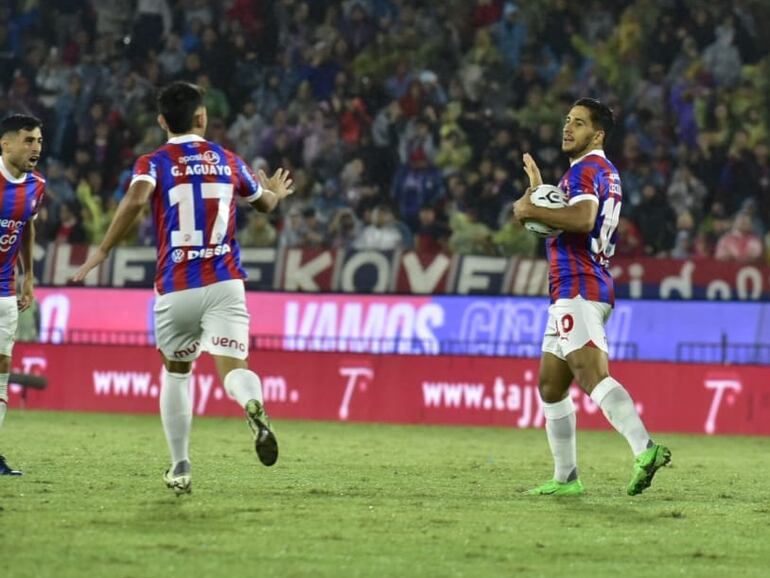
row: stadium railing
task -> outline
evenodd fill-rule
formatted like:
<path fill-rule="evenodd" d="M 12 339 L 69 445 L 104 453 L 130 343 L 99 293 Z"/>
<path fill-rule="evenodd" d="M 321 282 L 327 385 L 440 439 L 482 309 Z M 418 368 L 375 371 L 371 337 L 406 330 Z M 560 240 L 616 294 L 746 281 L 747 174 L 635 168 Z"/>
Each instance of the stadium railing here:
<path fill-rule="evenodd" d="M 747 364 L 756 365 L 770 365 L 770 344 L 729 342 L 727 335 L 723 334 L 720 342 L 681 342 L 677 344 L 676 353 L 676 362 L 691 363 Z"/>
<path fill-rule="evenodd" d="M 485 356 L 540 357 L 541 342 L 447 340 L 404 338 L 339 337 L 335 336 L 326 337 L 283 335 L 262 335 L 250 335 L 250 351 L 304 351 L 418 355 L 460 355 Z M 66 330 L 50 329 L 47 334 L 47 342 L 57 344 L 133 346 L 155 346 L 155 341 L 153 332 L 121 331 L 89 329 L 70 329 Z M 611 352 L 614 359 L 638 360 L 638 345 L 633 342 L 612 343 Z"/>

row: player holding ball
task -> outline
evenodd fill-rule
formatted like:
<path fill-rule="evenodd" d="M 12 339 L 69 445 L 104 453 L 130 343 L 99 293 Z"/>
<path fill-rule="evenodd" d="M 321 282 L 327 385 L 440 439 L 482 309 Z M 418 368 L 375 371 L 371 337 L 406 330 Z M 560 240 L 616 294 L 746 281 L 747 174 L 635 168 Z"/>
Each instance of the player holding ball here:
<path fill-rule="evenodd" d="M 524 167 L 530 182 L 530 188 L 512 207 L 518 220 L 546 236 L 551 304 L 543 342 L 539 378 L 539 392 L 543 402 L 547 436 L 555 464 L 553 479 L 529 491 L 532 495 L 579 495 L 585 491 L 578 475 L 576 452 L 576 423 L 575 408 L 568 388 L 574 379 L 600 408 L 612 426 L 626 438 L 635 457 L 633 476 L 627 487 L 628 495 L 637 495 L 649 487 L 657 471 L 670 462 L 671 452 L 667 447 L 653 442 L 644 425 L 627 390 L 609 374 L 608 349 L 605 327 L 614 305 L 614 285 L 609 270 L 609 261 L 614 252 L 622 197 L 620 177 L 616 168 L 604 155 L 604 144 L 614 125 L 613 111 L 596 99 L 581 98 L 573 105 L 565 119 L 562 137 L 562 150 L 570 158 L 570 166 L 558 185 L 566 196 L 566 205 L 557 209 L 534 205 L 531 195 L 543 182 L 538 166 L 529 154 L 523 155 Z"/>

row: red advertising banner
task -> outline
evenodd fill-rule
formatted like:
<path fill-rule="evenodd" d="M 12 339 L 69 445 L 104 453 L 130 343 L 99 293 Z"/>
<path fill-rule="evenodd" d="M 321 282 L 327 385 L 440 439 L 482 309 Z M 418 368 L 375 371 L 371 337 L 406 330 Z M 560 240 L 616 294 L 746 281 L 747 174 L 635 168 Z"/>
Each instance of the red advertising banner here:
<path fill-rule="evenodd" d="M 537 360 L 487 357 L 403 356 L 361 354 L 259 351 L 250 356 L 251 367 L 261 375 L 265 400 L 273 418 L 433 424 L 493 425 L 517 428 L 542 427 L 545 423 L 537 389 Z M 613 362 L 613 375 L 629 389 L 650 431 L 719 434 L 770 435 L 770 368 L 757 366 L 723 366 L 643 362 Z M 160 380 L 160 358 L 152 347 L 18 344 L 14 352 L 14 370 L 47 376 L 50 385 L 44 390 L 28 390 L 26 404 L 31 409 L 157 413 Z M 197 363 L 190 383 L 196 415 L 241 416 L 241 410 L 228 398 L 214 370 L 212 359 L 204 355 Z M 606 429 L 610 427 L 595 404 L 577 388 L 573 388 L 580 428 Z M 10 406 L 20 406 L 21 387 L 11 384 Z"/>
<path fill-rule="evenodd" d="M 432 294 L 545 296 L 548 288 L 548 264 L 546 260 L 406 251 L 393 252 L 288 248 L 244 248 L 241 252 L 242 263 L 248 274 L 247 289 L 263 291 L 273 290 L 307 292 Z M 770 299 L 770 267 L 761 264 L 749 265 L 705 259 L 681 260 L 671 259 L 640 258 L 611 260 L 618 299 L 679 299 L 758 301 Z M 156 257 L 153 247 L 119 247 L 94 275 L 86 280 L 86 286 L 135 287 L 152 287 Z M 34 272 L 42 285 L 63 286 L 93 248 L 56 244 L 41 252 Z"/>

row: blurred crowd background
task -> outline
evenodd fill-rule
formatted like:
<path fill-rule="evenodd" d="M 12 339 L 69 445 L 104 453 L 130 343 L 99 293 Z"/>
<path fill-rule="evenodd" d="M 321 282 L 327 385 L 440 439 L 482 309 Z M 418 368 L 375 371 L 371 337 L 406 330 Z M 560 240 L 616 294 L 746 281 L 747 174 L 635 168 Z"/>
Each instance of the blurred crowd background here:
<path fill-rule="evenodd" d="M 542 243 L 511 219 L 510 205 L 528 186 L 520 157 L 530 151 L 540 165 L 546 182 L 556 183 L 569 164 L 560 150 L 561 123 L 572 102 L 582 96 L 599 97 L 614 108 L 619 124 L 607 147 L 608 157 L 620 168 L 624 198 L 617 255 L 720 259 L 739 262 L 762 262 L 770 258 L 770 35 L 770 14 L 766 0 L 617 0 L 610 2 L 463 0 L 0 0 L 0 113 L 25 112 L 44 119 L 44 161 L 40 167 L 48 180 L 48 198 L 37 225 L 43 242 L 99 243 L 126 188 L 135 159 L 166 140 L 156 122 L 155 91 L 163 83 L 182 78 L 207 88 L 208 137 L 237 152 L 256 169 L 290 168 L 297 194 L 274 216 L 239 210 L 238 241 L 244 246 L 403 248 L 460 253 L 532 256 L 542 254 Z M 153 244 L 152 224 L 146 214 L 137 223 L 129 244 Z"/>

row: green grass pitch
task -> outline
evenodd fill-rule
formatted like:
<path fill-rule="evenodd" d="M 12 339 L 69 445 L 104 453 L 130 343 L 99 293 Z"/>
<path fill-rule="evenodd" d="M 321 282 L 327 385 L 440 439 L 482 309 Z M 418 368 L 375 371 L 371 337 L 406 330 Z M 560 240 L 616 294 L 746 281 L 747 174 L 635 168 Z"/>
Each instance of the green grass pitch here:
<path fill-rule="evenodd" d="M 255 460 L 246 423 L 233 419 L 195 418 L 192 441 L 193 494 L 176 498 L 160 481 L 168 457 L 158 416 L 112 415 L 11 411 L 0 436 L 0 452 L 26 471 L 22 478 L 0 477 L 0 576 L 11 578 L 283 577 L 536 577 L 770 577 L 770 439 L 731 437 L 657 436 L 673 449 L 673 465 L 660 471 L 651 489 L 634 498 L 624 495 L 632 458 L 624 440 L 613 432 L 578 432 L 579 458 L 587 494 L 578 498 L 527 497 L 520 492 L 550 477 L 551 463 L 544 432 L 484 428 L 395 426 L 308 422 L 277 422 L 281 456 L 275 468 L 264 468 Z"/>

